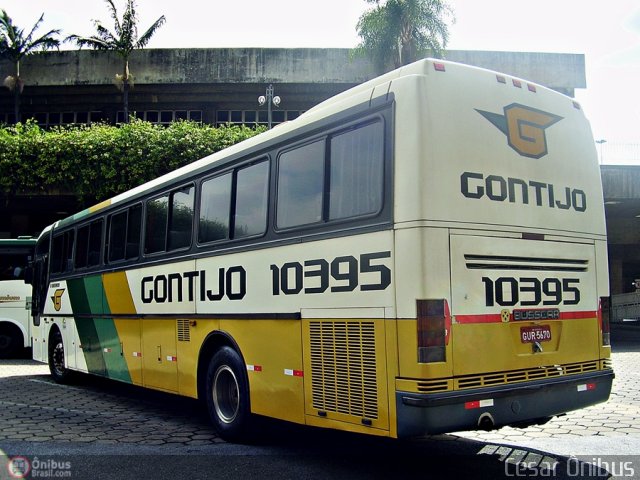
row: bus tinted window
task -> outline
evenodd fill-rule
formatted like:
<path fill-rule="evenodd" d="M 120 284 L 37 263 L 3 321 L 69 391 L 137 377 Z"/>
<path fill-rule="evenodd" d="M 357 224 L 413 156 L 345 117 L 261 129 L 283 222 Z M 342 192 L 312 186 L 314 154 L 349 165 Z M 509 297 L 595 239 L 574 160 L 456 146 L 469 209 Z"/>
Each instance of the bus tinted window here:
<path fill-rule="evenodd" d="M 123 211 L 111 216 L 110 220 L 109 235 L 109 249 L 108 258 L 109 262 L 121 260 L 125 259 L 125 249 L 128 211 Z"/>
<path fill-rule="evenodd" d="M 325 141 L 321 140 L 284 153 L 279 157 L 278 168 L 277 223 L 278 228 L 286 228 L 318 222 L 322 221 L 324 172 Z"/>
<path fill-rule="evenodd" d="M 231 195 L 231 186 L 232 174 L 230 173 L 203 182 L 201 188 L 200 211 L 199 229 L 198 242 L 205 243 L 229 238 L 229 226 Z"/>
<path fill-rule="evenodd" d="M 78 237 L 77 235 L 78 244 L 76 249 L 75 264 L 75 268 L 83 268 L 87 266 L 87 255 L 89 243 L 89 236 L 90 226 L 86 225 L 78 229 Z"/>
<path fill-rule="evenodd" d="M 168 221 L 168 212 L 169 198 L 167 194 L 165 196 L 151 200 L 147 202 L 146 221 L 145 253 L 149 254 L 166 251 L 166 237 Z"/>
<path fill-rule="evenodd" d="M 70 230 L 55 236 L 54 235 L 53 241 L 51 267 L 52 273 L 62 273 L 71 271 L 73 266 L 72 260 L 73 256 L 74 230 Z"/>
<path fill-rule="evenodd" d="M 191 240 L 193 224 L 194 208 L 194 186 L 189 186 L 174 192 L 171 196 L 171 209 L 169 223 L 168 250 L 172 250 L 186 248 L 191 245 Z"/>
<path fill-rule="evenodd" d="M 268 196 L 269 162 L 265 161 L 237 171 L 236 186 L 236 192 L 234 238 L 239 238 L 263 234 L 266 230 Z"/>
<path fill-rule="evenodd" d="M 142 205 L 138 204 L 130 208 L 128 216 L 125 255 L 125 259 L 128 260 L 139 257 L 142 219 Z"/>
<path fill-rule="evenodd" d="M 139 204 L 133 206 L 126 210 L 115 214 L 110 218 L 109 235 L 108 261 L 112 262 L 137 258 L 139 255 L 141 226 L 142 206 Z"/>
<path fill-rule="evenodd" d="M 75 268 L 85 268 L 99 265 L 102 239 L 103 220 L 99 219 L 78 229 L 76 246 L 75 263 Z"/>
<path fill-rule="evenodd" d="M 329 220 L 372 214 L 378 211 L 382 208 L 384 155 L 383 146 L 383 123 L 377 122 L 338 135 L 331 138 L 330 178 L 330 195 Z"/>

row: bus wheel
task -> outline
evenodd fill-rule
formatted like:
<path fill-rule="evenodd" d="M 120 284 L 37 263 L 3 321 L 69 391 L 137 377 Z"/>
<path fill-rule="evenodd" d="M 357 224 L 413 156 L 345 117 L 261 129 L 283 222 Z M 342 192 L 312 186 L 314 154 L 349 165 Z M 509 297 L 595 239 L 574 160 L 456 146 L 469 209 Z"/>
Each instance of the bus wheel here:
<path fill-rule="evenodd" d="M 218 350 L 212 358 L 207 371 L 206 386 L 207 395 L 206 399 L 208 412 L 212 422 L 222 438 L 226 440 L 235 441 L 247 440 L 250 428 L 251 419 L 248 382 L 245 366 L 239 354 L 232 348 L 226 346 Z"/>
<path fill-rule="evenodd" d="M 18 327 L 12 324 L 8 323 L 0 325 L 0 358 L 11 358 L 15 356 L 23 346 L 23 340 L 22 333 Z"/>
<path fill-rule="evenodd" d="M 69 383 L 71 379 L 72 373 L 66 366 L 64 347 L 62 336 L 59 330 L 56 327 L 51 333 L 49 339 L 49 344 L 48 363 L 50 372 L 55 382 L 62 384 Z"/>

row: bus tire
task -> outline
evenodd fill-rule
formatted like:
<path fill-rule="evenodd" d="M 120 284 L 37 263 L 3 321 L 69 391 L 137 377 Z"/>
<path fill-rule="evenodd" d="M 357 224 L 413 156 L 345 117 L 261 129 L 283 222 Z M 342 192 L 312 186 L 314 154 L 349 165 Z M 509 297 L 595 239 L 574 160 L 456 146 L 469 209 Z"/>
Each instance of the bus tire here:
<path fill-rule="evenodd" d="M 64 345 L 62 335 L 56 326 L 49 335 L 48 362 L 50 372 L 55 382 L 61 384 L 67 384 L 71 382 L 73 372 L 66 367 L 66 363 Z"/>
<path fill-rule="evenodd" d="M 23 347 L 23 337 L 22 333 L 18 327 L 10 323 L 4 323 L 0 325 L 0 358 L 6 359 L 15 357 Z"/>
<path fill-rule="evenodd" d="M 222 438 L 229 441 L 247 441 L 249 437 L 252 416 L 250 410 L 250 400 L 246 368 L 240 355 L 231 347 L 223 346 L 213 355 L 208 367 L 206 381 L 206 404 L 209 415 L 214 426 Z"/>

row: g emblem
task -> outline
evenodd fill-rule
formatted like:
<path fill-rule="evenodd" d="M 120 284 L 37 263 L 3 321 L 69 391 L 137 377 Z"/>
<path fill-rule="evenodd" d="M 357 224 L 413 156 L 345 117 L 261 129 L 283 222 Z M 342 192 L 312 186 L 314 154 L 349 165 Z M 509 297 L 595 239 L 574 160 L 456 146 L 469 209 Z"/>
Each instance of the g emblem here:
<path fill-rule="evenodd" d="M 57 289 L 52 297 L 50 297 L 53 302 L 54 308 L 56 311 L 60 311 L 62 306 L 62 297 L 65 291 L 65 289 Z"/>
<path fill-rule="evenodd" d="M 545 130 L 564 118 L 559 116 L 519 104 L 515 103 L 504 107 L 504 115 L 475 109 L 507 136 L 509 146 L 522 156 L 533 158 L 541 158 L 548 153 Z"/>

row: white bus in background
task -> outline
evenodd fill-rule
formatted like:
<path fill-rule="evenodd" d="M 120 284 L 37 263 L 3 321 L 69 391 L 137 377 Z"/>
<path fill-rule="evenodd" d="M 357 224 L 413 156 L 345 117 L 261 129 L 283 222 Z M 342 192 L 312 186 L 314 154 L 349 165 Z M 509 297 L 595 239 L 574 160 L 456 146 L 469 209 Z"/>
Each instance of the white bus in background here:
<path fill-rule="evenodd" d="M 19 238 L 17 239 L 0 239 L 0 358 L 8 358 L 16 355 L 31 346 L 30 320 L 31 298 L 32 287 L 24 282 L 24 277 L 26 268 L 32 259 L 36 241 L 36 238 Z"/>

